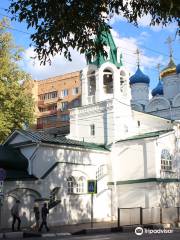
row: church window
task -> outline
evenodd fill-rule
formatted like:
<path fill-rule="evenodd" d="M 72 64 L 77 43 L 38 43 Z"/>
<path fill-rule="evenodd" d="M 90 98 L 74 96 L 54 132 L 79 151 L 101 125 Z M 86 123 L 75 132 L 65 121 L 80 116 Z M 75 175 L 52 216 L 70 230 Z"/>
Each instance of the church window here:
<path fill-rule="evenodd" d="M 113 93 L 113 75 L 111 71 L 107 69 L 106 68 L 103 72 L 103 83 L 104 91 L 106 94 L 110 94 Z"/>
<path fill-rule="evenodd" d="M 91 125 L 90 126 L 90 135 L 93 136 L 95 135 L 95 125 L 93 124 Z"/>
<path fill-rule="evenodd" d="M 81 178 L 80 176 L 77 182 L 76 189 L 76 193 L 84 193 L 85 191 L 85 178 L 81 176 Z"/>
<path fill-rule="evenodd" d="M 96 84 L 95 71 L 94 71 L 88 74 L 88 96 L 96 95 L 95 94 L 96 88 Z"/>
<path fill-rule="evenodd" d="M 170 154 L 168 150 L 167 149 L 163 149 L 161 153 L 161 170 L 167 171 L 171 171 L 172 169 L 172 159 Z"/>
<path fill-rule="evenodd" d="M 103 177 L 106 173 L 106 166 L 104 165 L 100 165 L 102 166 L 99 166 L 96 172 L 96 178 L 97 180 Z"/>
<path fill-rule="evenodd" d="M 72 176 L 70 176 L 67 180 L 67 187 L 68 193 L 74 193 L 75 191 L 76 182 L 74 177 Z"/>
<path fill-rule="evenodd" d="M 138 128 L 139 127 L 140 127 L 141 124 L 140 121 L 137 121 Z"/>

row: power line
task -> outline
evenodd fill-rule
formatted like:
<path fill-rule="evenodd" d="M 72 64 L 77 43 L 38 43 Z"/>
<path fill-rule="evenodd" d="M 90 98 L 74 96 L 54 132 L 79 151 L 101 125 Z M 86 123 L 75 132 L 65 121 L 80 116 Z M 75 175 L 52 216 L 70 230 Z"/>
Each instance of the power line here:
<path fill-rule="evenodd" d="M 169 57 L 169 55 L 153 49 L 148 47 L 144 45 L 141 45 L 141 46 L 149 51 L 154 52 L 154 53 L 164 55 L 165 57 Z M 32 35 L 28 32 L 22 31 L 18 29 L 12 28 L 12 30 L 18 31 L 23 33 L 25 34 L 27 34 Z M 121 46 L 121 48 L 126 50 L 130 52 L 135 52 L 133 51 L 135 50 L 131 50 L 127 48 Z M 11 18 L 7 15 L 0 13 L 0 15 L 4 16 L 10 19 L 11 21 Z M 180 59 L 174 57 L 175 60 L 179 60 L 180 62 Z M 0 9 L 7 10 L 7 9 L 0 7 Z M 134 56 L 134 54 L 132 53 L 133 54 L 128 54 Z"/>

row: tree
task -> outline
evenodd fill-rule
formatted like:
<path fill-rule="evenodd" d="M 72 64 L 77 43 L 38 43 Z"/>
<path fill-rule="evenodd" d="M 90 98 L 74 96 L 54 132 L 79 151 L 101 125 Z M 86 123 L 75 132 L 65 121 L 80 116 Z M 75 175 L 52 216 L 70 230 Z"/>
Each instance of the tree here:
<path fill-rule="evenodd" d="M 180 6 L 177 0 L 11 0 L 9 11 L 13 14 L 13 18 L 21 22 L 26 21 L 28 28 L 32 26 L 35 30 L 31 37 L 31 38 L 35 45 L 35 50 L 41 63 L 46 63 L 46 61 L 50 61 L 50 56 L 54 56 L 56 54 L 63 54 L 67 59 L 71 60 L 71 55 L 69 51 L 70 48 L 77 48 L 82 54 L 90 51 L 94 55 L 100 51 L 104 53 L 103 46 L 103 40 L 97 41 L 94 44 L 93 37 L 94 35 L 98 36 L 102 30 L 106 30 L 111 27 L 107 24 L 106 24 L 113 14 L 117 14 L 127 18 L 128 21 L 137 25 L 137 20 L 145 15 L 150 14 L 152 18 L 150 24 L 153 25 L 162 23 L 163 27 L 169 23 L 176 22 L 180 28 Z"/>
<path fill-rule="evenodd" d="M 3 19 L 0 23 L 0 143 L 4 141 L 6 137 L 10 134 L 13 129 L 18 128 L 22 128 L 26 125 L 32 123 L 33 119 L 33 100 L 31 94 L 27 92 L 26 87 L 27 84 L 30 80 L 30 76 L 19 68 L 18 61 L 21 60 L 21 49 L 20 49 L 14 45 L 11 34 L 6 31 L 6 27 L 8 23 L 6 19 Z"/>

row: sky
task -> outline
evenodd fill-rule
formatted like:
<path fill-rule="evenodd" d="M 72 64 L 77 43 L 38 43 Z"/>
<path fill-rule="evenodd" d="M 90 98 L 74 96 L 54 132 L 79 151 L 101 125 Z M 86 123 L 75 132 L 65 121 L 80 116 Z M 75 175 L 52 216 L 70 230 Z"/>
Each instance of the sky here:
<path fill-rule="evenodd" d="M 175 39 L 175 33 L 177 29 L 175 23 L 163 28 L 161 26 L 149 27 L 150 16 L 145 16 L 139 20 L 139 26 L 138 28 L 127 22 L 127 20 L 118 16 L 116 16 L 111 19 L 110 23 L 112 28 L 112 33 L 116 46 L 120 48 L 123 54 L 123 58 L 124 66 L 130 71 L 131 75 L 134 74 L 137 68 L 137 58 L 135 53 L 137 48 L 139 48 L 141 53 L 140 60 L 140 66 L 144 73 L 150 77 L 150 89 L 152 89 L 158 84 L 158 75 L 157 64 L 161 63 L 161 68 L 163 68 L 168 64 L 169 58 L 169 50 L 168 45 L 165 43 L 169 35 L 174 40 L 173 45 L 173 56 L 176 64 L 180 63 L 180 40 L 177 36 Z M 33 47 L 30 47 L 31 40 L 30 37 L 30 30 L 27 30 L 25 23 L 11 22 L 11 27 L 15 30 L 9 29 L 15 40 L 16 45 L 22 46 L 24 48 L 23 59 L 20 64 L 23 69 L 32 75 L 33 79 L 40 80 L 70 72 L 77 71 L 83 69 L 86 65 L 85 59 L 84 55 L 80 55 L 76 50 L 71 50 L 72 58 L 72 62 L 67 61 L 63 56 L 58 55 L 53 58 L 51 65 L 48 63 L 44 66 L 40 65 L 38 61 L 31 60 L 34 55 Z M 2 19 L 4 15 L 11 17 L 5 10 L 8 6 L 10 0 L 0 0 L 0 19 Z"/>

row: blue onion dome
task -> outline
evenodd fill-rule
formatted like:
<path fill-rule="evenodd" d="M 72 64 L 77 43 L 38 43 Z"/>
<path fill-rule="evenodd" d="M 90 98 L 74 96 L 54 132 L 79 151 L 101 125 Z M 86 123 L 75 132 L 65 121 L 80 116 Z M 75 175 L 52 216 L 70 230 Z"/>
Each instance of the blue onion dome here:
<path fill-rule="evenodd" d="M 149 84 L 150 80 L 149 77 L 142 72 L 139 67 L 138 68 L 135 74 L 131 76 L 129 80 L 130 80 L 130 85 L 137 83 L 144 83 Z"/>
<path fill-rule="evenodd" d="M 180 65 L 179 63 L 176 67 L 176 73 L 179 74 L 180 72 Z"/>
<path fill-rule="evenodd" d="M 151 93 L 153 97 L 159 95 L 163 95 L 163 85 L 161 80 L 160 79 L 157 85 L 152 91 Z"/>

